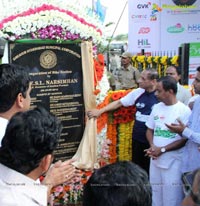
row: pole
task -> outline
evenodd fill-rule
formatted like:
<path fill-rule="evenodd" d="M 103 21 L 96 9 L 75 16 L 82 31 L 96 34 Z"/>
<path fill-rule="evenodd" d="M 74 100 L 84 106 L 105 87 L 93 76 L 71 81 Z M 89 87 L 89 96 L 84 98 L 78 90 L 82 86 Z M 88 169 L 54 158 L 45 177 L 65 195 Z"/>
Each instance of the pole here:
<path fill-rule="evenodd" d="M 122 16 L 123 16 L 123 14 L 128 2 L 126 0 L 124 7 L 118 20 L 113 32 L 111 37 L 110 40 L 111 41 L 118 26 Z"/>

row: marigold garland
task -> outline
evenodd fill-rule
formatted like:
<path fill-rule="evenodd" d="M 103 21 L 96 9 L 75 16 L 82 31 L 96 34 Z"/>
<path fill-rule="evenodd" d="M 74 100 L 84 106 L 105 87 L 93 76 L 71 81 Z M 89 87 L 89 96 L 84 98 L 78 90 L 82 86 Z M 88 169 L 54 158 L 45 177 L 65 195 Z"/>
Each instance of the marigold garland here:
<path fill-rule="evenodd" d="M 172 57 L 168 57 L 167 55 L 161 56 L 154 56 L 134 55 L 132 58 L 133 66 L 137 68 L 145 69 L 150 67 L 151 68 L 156 68 L 158 71 L 160 77 L 166 74 L 166 68 L 171 65 L 175 65 L 178 66 L 179 64 L 179 57 L 180 56 L 176 55 Z"/>
<path fill-rule="evenodd" d="M 127 123 L 123 123 L 119 124 L 119 130 L 118 128 L 119 133 L 118 137 L 118 160 L 122 161 L 123 160 L 131 160 L 132 158 L 132 133 L 133 121 L 131 121 Z"/>
<path fill-rule="evenodd" d="M 135 111 L 135 106 L 125 107 L 121 106 L 119 109 L 112 112 L 109 112 L 108 116 L 108 120 L 107 137 L 111 142 L 109 146 L 110 162 L 111 163 L 115 162 L 118 160 L 131 160 L 132 150 L 131 151 L 132 139 L 132 130 Z M 133 90 L 120 90 L 118 91 L 110 91 L 108 94 L 108 100 L 110 103 L 119 99 L 123 97 Z"/>
<path fill-rule="evenodd" d="M 98 82 L 100 82 L 103 76 L 104 68 L 104 56 L 102 54 L 98 54 L 96 58 L 93 59 L 94 63 L 94 75 L 95 73 L 94 81 L 95 87 L 97 86 Z"/>
<path fill-rule="evenodd" d="M 108 124 L 107 131 L 107 137 L 110 141 L 109 148 L 109 162 L 112 163 L 116 162 L 117 160 L 117 152 L 116 148 L 117 144 L 117 129 L 116 125 L 112 124 Z"/>

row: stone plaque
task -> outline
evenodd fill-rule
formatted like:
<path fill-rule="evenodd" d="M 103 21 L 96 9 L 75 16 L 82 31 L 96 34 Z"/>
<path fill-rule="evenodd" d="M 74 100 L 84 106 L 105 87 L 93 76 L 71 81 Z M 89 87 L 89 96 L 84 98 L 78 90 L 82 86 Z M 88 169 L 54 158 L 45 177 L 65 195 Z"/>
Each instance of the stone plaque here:
<path fill-rule="evenodd" d="M 10 62 L 25 66 L 30 69 L 30 74 L 32 82 L 31 100 L 32 98 L 31 108 L 37 105 L 41 105 L 61 119 L 63 127 L 62 133 L 57 150 L 55 152 L 55 161 L 59 159 L 64 160 L 71 158 L 75 153 L 78 147 L 82 137 L 84 129 L 84 110 L 82 73 L 81 56 L 81 49 L 79 44 L 73 44 L 65 43 L 67 44 L 50 43 L 46 41 L 41 42 L 27 41 L 21 42 L 9 43 L 9 50 Z"/>

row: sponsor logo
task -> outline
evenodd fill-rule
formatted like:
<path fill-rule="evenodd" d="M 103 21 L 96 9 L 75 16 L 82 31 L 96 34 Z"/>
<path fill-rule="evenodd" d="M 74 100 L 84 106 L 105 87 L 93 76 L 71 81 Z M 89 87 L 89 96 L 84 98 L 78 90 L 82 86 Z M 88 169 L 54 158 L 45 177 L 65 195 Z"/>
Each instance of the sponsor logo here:
<path fill-rule="evenodd" d="M 150 48 L 151 46 L 151 44 L 148 39 L 138 39 L 137 42 L 138 48 Z"/>
<path fill-rule="evenodd" d="M 153 3 L 152 5 L 150 19 L 152 21 L 157 21 L 157 13 L 162 11 L 162 10 L 157 4 Z"/>
<path fill-rule="evenodd" d="M 185 5 L 174 5 L 162 4 L 162 8 L 165 9 L 175 10 L 180 9 L 180 10 L 183 9 L 181 10 L 188 9 L 197 9 L 198 7 L 194 5 L 189 6 Z"/>
<path fill-rule="evenodd" d="M 146 3 L 148 4 L 138 4 L 137 7 L 139 9 L 149 9 L 149 6 L 151 6 L 151 2 Z"/>
<path fill-rule="evenodd" d="M 148 27 L 141 27 L 138 32 L 138 34 L 146 34 L 150 32 L 150 28 Z"/>
<path fill-rule="evenodd" d="M 176 25 L 168 27 L 167 30 L 167 32 L 172 33 L 180 33 L 184 31 L 184 29 L 180 23 L 177 23 Z"/>
<path fill-rule="evenodd" d="M 190 56 L 195 57 L 199 56 L 200 54 L 200 48 L 198 44 L 199 43 L 193 45 L 192 43 L 190 46 Z"/>
<path fill-rule="evenodd" d="M 187 29 L 189 33 L 199 33 L 200 31 L 200 24 L 188 24 Z"/>
<path fill-rule="evenodd" d="M 141 19 L 146 20 L 147 19 L 147 15 L 139 15 L 141 14 L 135 15 L 134 14 L 130 17 L 133 19 L 143 20 Z"/>

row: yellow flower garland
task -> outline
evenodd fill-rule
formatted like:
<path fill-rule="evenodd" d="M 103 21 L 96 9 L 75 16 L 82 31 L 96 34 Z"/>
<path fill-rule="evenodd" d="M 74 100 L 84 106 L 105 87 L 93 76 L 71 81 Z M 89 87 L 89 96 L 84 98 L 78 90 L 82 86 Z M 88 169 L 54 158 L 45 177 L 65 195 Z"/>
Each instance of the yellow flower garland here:
<path fill-rule="evenodd" d="M 123 123 L 119 125 L 119 133 L 118 137 L 119 141 L 118 146 L 118 160 L 122 161 L 123 160 L 132 160 L 132 135 L 133 121 L 132 121 L 128 123 Z"/>

